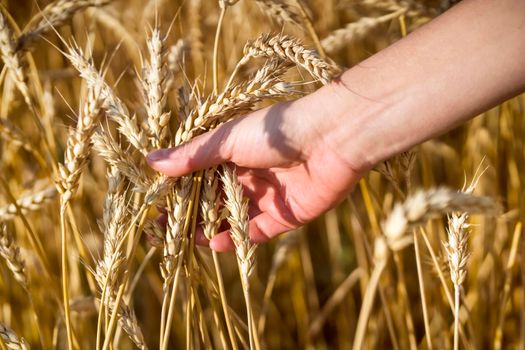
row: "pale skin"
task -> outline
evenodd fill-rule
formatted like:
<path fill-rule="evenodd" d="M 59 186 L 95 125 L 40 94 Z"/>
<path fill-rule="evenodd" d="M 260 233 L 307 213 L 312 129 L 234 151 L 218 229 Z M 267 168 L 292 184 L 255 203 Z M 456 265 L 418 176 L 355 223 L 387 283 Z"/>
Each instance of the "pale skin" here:
<path fill-rule="evenodd" d="M 239 178 L 250 201 L 250 235 L 253 242 L 261 243 L 310 221 L 336 205 L 345 198 L 360 178 L 376 164 L 427 140 L 440 135 L 482 112 L 513 96 L 525 91 L 525 0 L 465 0 L 425 26 L 345 72 L 330 84 L 309 95 L 294 101 L 279 103 L 225 124 L 179 147 L 156 151 L 148 156 L 148 162 L 153 168 L 170 176 L 179 176 L 226 162 L 237 165 Z M 208 243 L 215 251 L 229 251 L 234 248 L 227 231 L 222 231 Z M 200 244 L 208 244 L 201 235 L 197 239 Z"/>

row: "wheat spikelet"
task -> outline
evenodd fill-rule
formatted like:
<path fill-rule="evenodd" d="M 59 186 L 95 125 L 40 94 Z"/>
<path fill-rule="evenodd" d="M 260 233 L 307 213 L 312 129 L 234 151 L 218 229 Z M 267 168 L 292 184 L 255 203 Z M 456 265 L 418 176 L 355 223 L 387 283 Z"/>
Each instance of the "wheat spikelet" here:
<path fill-rule="evenodd" d="M 439 188 L 426 191 L 420 191 L 407 198 L 404 203 L 396 205 L 389 216 L 385 221 L 383 225 L 383 229 L 391 248 L 395 250 L 399 249 L 406 245 L 408 237 L 404 237 L 404 234 L 408 228 L 424 223 L 426 221 L 444 214 L 453 212 L 488 213 L 495 212 L 497 207 L 493 200 L 489 197 L 477 196 L 466 193 L 461 193 L 445 188 Z"/>
<path fill-rule="evenodd" d="M 167 80 L 167 67 L 164 66 L 164 59 L 165 53 L 164 42 L 165 38 L 162 37 L 159 29 L 155 27 L 147 43 L 150 60 L 143 69 L 143 87 L 145 98 L 145 107 L 148 115 L 147 124 L 152 146 L 158 148 L 165 144 L 164 140 L 167 134 L 166 127 L 170 119 L 170 112 L 163 112 L 166 100 Z"/>
<path fill-rule="evenodd" d="M 112 0 L 58 0 L 47 5 L 42 11 L 32 18 L 22 34 L 17 41 L 17 50 L 26 48 L 30 45 L 42 35 L 54 28 L 61 26 L 75 14 L 80 11 L 86 8 L 103 6 L 109 4 Z"/>
<path fill-rule="evenodd" d="M 334 76 L 340 73 L 338 67 L 334 64 L 322 59 L 315 50 L 307 49 L 296 40 L 288 36 L 282 35 L 263 34 L 255 40 L 248 43 L 244 49 L 244 56 L 242 61 L 246 61 L 252 57 L 262 57 L 273 58 L 277 57 L 290 62 L 303 68 L 311 74 L 315 78 L 324 84 L 328 84 Z"/>
<path fill-rule="evenodd" d="M 148 176 L 141 167 L 137 166 L 136 162 L 130 154 L 126 152 L 116 143 L 108 132 L 102 132 L 94 131 L 92 138 L 93 147 L 102 158 L 110 165 L 116 168 L 124 175 L 135 185 L 135 189 L 140 192 L 147 192 L 150 182 Z"/>
<path fill-rule="evenodd" d="M 12 236 L 7 230 L 6 226 L 4 224 L 0 224 L 0 254 L 5 260 L 9 269 L 12 272 L 15 279 L 25 289 L 27 289 L 29 282 L 28 277 L 25 271 L 25 264 L 20 255 L 20 251 L 18 246 L 16 245 Z"/>
<path fill-rule="evenodd" d="M 404 13 L 405 9 L 401 9 L 392 13 L 378 17 L 361 17 L 358 21 L 347 24 L 344 28 L 337 29 L 321 40 L 321 45 L 327 52 L 332 53 L 347 47 L 350 43 L 363 38 L 372 30 L 383 23 L 389 22 Z"/>
<path fill-rule="evenodd" d="M 100 91 L 89 88 L 87 97 L 82 109 L 78 117 L 76 128 L 71 131 L 67 141 L 65 155 L 63 164 L 59 164 L 59 179 L 57 185 L 58 190 L 61 192 L 63 201 L 69 201 L 78 186 L 80 175 L 87 161 L 91 145 L 90 139 L 94 131 L 100 116 L 100 112 L 103 101 L 100 97 Z"/>
<path fill-rule="evenodd" d="M 272 18 L 279 24 L 282 25 L 285 23 L 292 23 L 297 24 L 301 23 L 301 16 L 296 7 L 291 5 L 284 0 L 256 0 L 257 4 L 260 6 L 262 11 L 266 13 Z"/>
<path fill-rule="evenodd" d="M 0 336 L 9 350 L 29 350 L 30 348 L 25 339 L 20 337 L 11 329 L 5 325 L 0 323 Z"/>
<path fill-rule="evenodd" d="M 103 107 L 106 112 L 119 126 L 119 132 L 125 136 L 132 145 L 144 155 L 149 154 L 148 149 L 149 145 L 148 140 L 145 134 L 139 127 L 136 121 L 136 117 L 130 117 L 127 109 L 124 104 L 115 94 L 112 89 L 95 67 L 91 59 L 86 59 L 82 51 L 75 43 L 68 46 L 68 51 L 65 55 L 80 74 L 87 84 L 90 87 L 99 92 L 104 102 Z"/>
<path fill-rule="evenodd" d="M 3 13 L 0 13 L 0 54 L 9 73 L 17 88 L 23 96 L 25 101 L 28 106 L 32 106 L 28 83 L 28 79 L 24 60 L 22 54 L 16 51 L 14 42 L 12 38 L 12 31 Z"/>
<path fill-rule="evenodd" d="M 28 194 L 24 195 L 17 199 L 17 203 L 16 205 L 12 203 L 4 206 L 0 207 L 0 221 L 8 221 L 14 219 L 18 214 L 17 209 L 17 205 L 20 209 L 23 215 L 31 211 L 36 211 L 40 209 L 44 204 L 54 199 L 56 195 L 57 191 L 54 186 L 50 186 L 42 190 L 35 192 L 29 192 Z"/>

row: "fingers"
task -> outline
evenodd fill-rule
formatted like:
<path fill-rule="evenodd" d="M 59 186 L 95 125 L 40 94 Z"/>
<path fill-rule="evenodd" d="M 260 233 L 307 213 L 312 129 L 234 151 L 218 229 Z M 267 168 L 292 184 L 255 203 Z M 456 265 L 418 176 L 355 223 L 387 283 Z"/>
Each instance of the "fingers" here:
<path fill-rule="evenodd" d="M 261 213 L 261 214 L 252 219 L 249 224 L 250 240 L 254 243 L 263 243 L 268 241 L 279 234 L 290 230 L 294 228 L 281 223 L 272 218 L 268 213 Z M 209 242 L 209 248 L 218 252 L 227 252 L 235 250 L 235 246 L 231 239 L 229 231 L 223 231 L 212 238 Z"/>
<path fill-rule="evenodd" d="M 151 153 L 147 156 L 147 160 L 151 167 L 169 176 L 178 177 L 196 171 L 212 167 L 229 160 L 231 153 L 231 134 L 233 127 L 224 125 L 215 130 L 196 137 L 193 140 L 175 148 L 162 149 Z"/>

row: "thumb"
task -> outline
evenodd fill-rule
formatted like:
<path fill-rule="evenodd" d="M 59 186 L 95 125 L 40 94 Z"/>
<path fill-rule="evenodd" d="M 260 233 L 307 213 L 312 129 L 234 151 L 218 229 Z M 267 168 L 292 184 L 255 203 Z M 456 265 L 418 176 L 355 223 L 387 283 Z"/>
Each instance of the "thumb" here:
<path fill-rule="evenodd" d="M 196 171 L 206 169 L 230 160 L 231 156 L 231 139 L 233 128 L 229 125 L 225 124 L 214 130 L 201 135 L 179 146 L 172 148 L 160 149 L 149 154 L 146 158 L 149 164 L 152 168 L 169 176 L 178 177 Z"/>

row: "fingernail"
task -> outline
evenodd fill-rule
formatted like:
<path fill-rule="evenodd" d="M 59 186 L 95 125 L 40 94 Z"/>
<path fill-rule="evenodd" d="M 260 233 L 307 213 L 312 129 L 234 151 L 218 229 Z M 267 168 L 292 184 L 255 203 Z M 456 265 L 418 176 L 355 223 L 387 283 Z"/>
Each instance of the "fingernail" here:
<path fill-rule="evenodd" d="M 164 150 L 158 150 L 148 154 L 147 157 L 146 156 L 148 162 L 155 162 L 160 161 L 166 159 L 168 155 L 166 151 Z"/>

